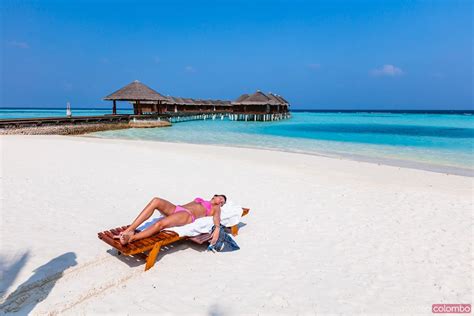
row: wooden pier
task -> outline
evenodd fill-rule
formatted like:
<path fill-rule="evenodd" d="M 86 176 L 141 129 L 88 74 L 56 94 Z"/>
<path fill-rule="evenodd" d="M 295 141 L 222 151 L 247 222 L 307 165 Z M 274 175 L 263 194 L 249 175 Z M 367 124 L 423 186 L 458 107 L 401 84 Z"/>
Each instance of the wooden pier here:
<path fill-rule="evenodd" d="M 140 115 L 124 114 L 108 114 L 100 116 L 55 117 L 22 118 L 12 119 L 0 119 L 0 129 L 13 129 L 33 127 L 59 126 L 70 125 L 105 124 L 130 124 L 130 127 L 153 127 L 150 125 L 139 123 L 166 121 L 172 123 L 176 123 L 197 120 L 223 120 L 227 118 L 233 121 L 274 121 L 289 118 L 291 113 L 275 113 L 271 114 L 251 113 L 208 112 L 194 112 L 186 111 L 184 112 L 171 112 L 163 114 L 144 114 Z"/>
<path fill-rule="evenodd" d="M 28 118 L 6 119 L 0 119 L 0 128 L 17 128 L 28 127 L 51 126 L 74 124 L 103 123 L 128 123 L 131 115 L 103 115 L 101 116 L 88 116 L 66 117 L 48 117 Z"/>

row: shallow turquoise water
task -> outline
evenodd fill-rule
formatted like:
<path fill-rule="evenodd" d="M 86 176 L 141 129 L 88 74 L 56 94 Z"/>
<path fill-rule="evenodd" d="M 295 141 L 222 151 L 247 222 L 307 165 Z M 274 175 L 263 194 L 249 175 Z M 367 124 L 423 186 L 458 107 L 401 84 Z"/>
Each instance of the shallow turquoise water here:
<path fill-rule="evenodd" d="M 364 157 L 371 159 L 391 159 L 449 167 L 455 167 L 474 170 L 474 116 L 463 114 L 435 114 L 347 112 L 293 112 L 291 119 L 272 122 L 252 122 L 221 120 L 204 120 L 174 123 L 170 128 L 136 129 L 119 130 L 91 133 L 95 137 L 137 139 L 204 144 L 210 144 L 259 148 L 287 151 L 341 156 Z M 13 118 L 65 116 L 65 109 L 0 109 L 0 118 Z M 73 109 L 73 116 L 110 114 L 111 110 Z M 131 114 L 132 110 L 119 109 L 118 114 Z"/>
<path fill-rule="evenodd" d="M 474 129 L 474 117 L 470 115 L 434 114 L 353 113 L 316 113 L 298 112 L 292 114 L 292 119 L 273 122 L 252 122 L 221 120 L 192 121 L 176 123 L 170 128 L 119 130 L 93 133 L 94 136 L 103 137 L 155 140 L 159 141 L 225 145 L 261 148 L 318 154 L 359 156 L 371 158 L 380 158 L 401 160 L 445 166 L 473 169 Z"/>

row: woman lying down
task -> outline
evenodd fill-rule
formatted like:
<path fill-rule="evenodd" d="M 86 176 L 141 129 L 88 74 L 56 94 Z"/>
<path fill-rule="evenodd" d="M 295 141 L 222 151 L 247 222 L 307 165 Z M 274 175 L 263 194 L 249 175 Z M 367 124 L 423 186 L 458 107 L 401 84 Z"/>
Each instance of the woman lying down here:
<path fill-rule="evenodd" d="M 119 239 L 121 244 L 125 245 L 134 241 L 152 236 L 162 230 L 170 227 L 179 226 L 183 226 L 187 224 L 192 223 L 198 218 L 212 215 L 215 227 L 220 227 L 221 207 L 225 204 L 227 199 L 225 195 L 219 194 L 215 194 L 209 202 L 197 196 L 193 201 L 183 205 L 175 205 L 164 199 L 156 197 L 152 199 L 144 209 L 128 228 L 115 237 Z M 135 229 L 151 217 L 156 209 L 165 216 L 157 222 L 140 232 L 135 234 Z M 214 245 L 217 241 L 219 237 L 219 229 L 214 229 L 210 244 Z"/>

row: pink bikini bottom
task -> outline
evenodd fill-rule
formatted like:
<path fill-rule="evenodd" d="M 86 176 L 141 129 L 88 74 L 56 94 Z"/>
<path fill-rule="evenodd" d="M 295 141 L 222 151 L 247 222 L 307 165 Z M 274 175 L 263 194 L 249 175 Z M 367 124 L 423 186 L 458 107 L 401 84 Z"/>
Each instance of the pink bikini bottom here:
<path fill-rule="evenodd" d="M 192 212 L 185 208 L 179 205 L 178 204 L 173 212 L 173 214 L 179 212 L 186 212 L 190 214 L 192 218 L 192 222 L 196 221 L 195 220 L 195 217 Z"/>

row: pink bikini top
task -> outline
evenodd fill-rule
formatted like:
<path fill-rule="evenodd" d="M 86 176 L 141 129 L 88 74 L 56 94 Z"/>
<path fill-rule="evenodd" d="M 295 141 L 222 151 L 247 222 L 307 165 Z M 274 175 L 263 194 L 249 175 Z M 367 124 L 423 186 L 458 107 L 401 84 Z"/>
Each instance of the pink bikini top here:
<path fill-rule="evenodd" d="M 209 215 L 211 211 L 212 205 L 210 201 L 207 201 L 199 197 L 198 197 L 194 199 L 194 202 L 199 203 L 206 208 L 206 216 L 210 216 Z"/>

